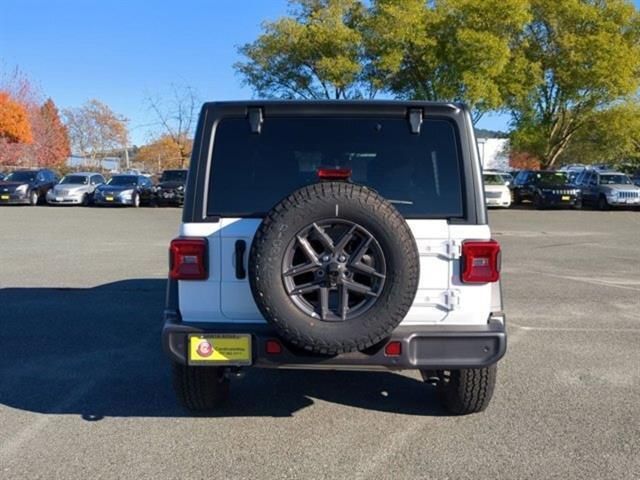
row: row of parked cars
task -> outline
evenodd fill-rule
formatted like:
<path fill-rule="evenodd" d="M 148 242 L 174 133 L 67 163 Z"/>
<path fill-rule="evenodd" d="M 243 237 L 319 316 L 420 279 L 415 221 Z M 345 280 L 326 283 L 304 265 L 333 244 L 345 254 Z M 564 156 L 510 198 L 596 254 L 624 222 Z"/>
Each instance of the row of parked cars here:
<path fill-rule="evenodd" d="M 34 205 L 45 203 L 52 205 L 94 205 L 107 206 L 112 205 L 145 206 L 179 206 L 183 204 L 187 170 L 165 170 L 156 184 L 149 176 L 136 173 L 115 174 L 107 181 L 102 174 L 95 172 L 81 172 L 71 173 L 60 179 L 49 169 L 33 170 L 18 170 L 6 175 L 0 174 L 0 204 L 21 204 Z M 484 171 L 485 203 L 490 207 L 507 207 L 529 203 L 538 209 L 558 207 L 580 208 L 586 206 L 607 210 L 613 207 L 640 206 L 640 175 L 632 179 L 626 174 L 603 168 L 587 168 L 577 171 L 546 171 L 524 170 L 517 172 Z"/>
<path fill-rule="evenodd" d="M 586 167 L 576 171 L 547 171 L 523 170 L 513 173 L 494 171 L 484 171 L 485 200 L 489 207 L 507 207 L 529 203 L 538 209 L 562 207 L 579 208 L 586 206 L 606 210 L 615 207 L 640 207 L 640 176 L 630 177 L 626 174 L 602 167 Z"/>
<path fill-rule="evenodd" d="M 17 204 L 36 205 L 46 203 L 52 205 L 98 205 L 102 206 L 119 205 L 138 207 L 142 205 L 153 206 L 179 206 L 183 204 L 187 170 L 165 170 L 156 184 L 149 176 L 135 172 L 115 174 L 108 180 L 99 172 L 79 172 L 71 173 L 59 179 L 54 172 L 48 169 L 31 170 L 17 170 L 6 175 L 0 173 L 0 204 Z"/>

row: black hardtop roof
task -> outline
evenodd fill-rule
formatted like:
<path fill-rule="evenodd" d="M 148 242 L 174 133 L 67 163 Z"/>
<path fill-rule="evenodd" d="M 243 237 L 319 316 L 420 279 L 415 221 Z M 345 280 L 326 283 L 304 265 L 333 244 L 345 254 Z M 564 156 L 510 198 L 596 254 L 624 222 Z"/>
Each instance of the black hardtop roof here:
<path fill-rule="evenodd" d="M 424 113 L 434 112 L 439 113 L 457 113 L 468 110 L 467 106 L 461 103 L 437 101 L 389 100 L 279 100 L 267 99 L 261 100 L 214 101 L 204 103 L 203 110 L 218 110 L 241 112 L 251 108 L 263 108 L 265 115 L 289 113 L 333 113 L 339 115 L 344 113 L 353 114 L 373 112 L 383 114 L 403 114 L 410 108 L 423 109 Z"/>
<path fill-rule="evenodd" d="M 338 105 L 351 106 L 356 105 L 361 106 L 365 105 L 378 106 L 382 105 L 401 106 L 431 106 L 448 107 L 452 109 L 465 108 L 465 104 L 458 102 L 432 101 L 404 100 L 308 100 L 286 99 L 253 99 L 251 100 L 235 100 L 213 101 L 205 102 L 204 106 L 219 105 L 230 105 L 259 106 L 264 105 L 268 106 L 279 105 L 295 106 L 314 105 L 320 105 L 333 106 Z"/>

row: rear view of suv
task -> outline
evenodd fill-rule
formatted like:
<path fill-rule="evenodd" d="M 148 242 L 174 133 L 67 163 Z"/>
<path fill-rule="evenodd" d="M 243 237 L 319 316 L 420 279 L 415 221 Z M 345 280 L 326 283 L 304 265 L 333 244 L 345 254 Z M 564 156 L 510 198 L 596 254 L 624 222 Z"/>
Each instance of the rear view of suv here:
<path fill-rule="evenodd" d="M 187 170 L 181 169 L 174 170 L 164 170 L 158 183 L 154 188 L 154 196 L 155 204 L 160 206 L 165 205 L 182 206 L 184 199 L 184 190 L 186 182 Z"/>
<path fill-rule="evenodd" d="M 420 102 L 295 102 L 226 102 L 205 104 L 200 116 L 187 183 L 180 236 L 171 242 L 169 280 L 164 318 L 163 345 L 173 365 L 175 391 L 184 405 L 194 411 L 212 410 L 227 399 L 231 375 L 240 368 L 378 369 L 418 369 L 426 382 L 435 384 L 444 407 L 457 415 L 482 411 L 488 406 L 496 382 L 497 362 L 506 351 L 506 335 L 499 280 L 500 247 L 489 235 L 482 177 L 469 111 L 461 105 Z"/>

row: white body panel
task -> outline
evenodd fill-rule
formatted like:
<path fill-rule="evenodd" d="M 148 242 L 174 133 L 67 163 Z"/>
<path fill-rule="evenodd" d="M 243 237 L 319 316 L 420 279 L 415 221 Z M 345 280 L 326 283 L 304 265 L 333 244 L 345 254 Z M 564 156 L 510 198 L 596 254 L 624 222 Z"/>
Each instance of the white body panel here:
<path fill-rule="evenodd" d="M 486 324 L 492 305 L 492 284 L 469 285 L 460 282 L 460 248 L 465 239 L 485 240 L 490 238 L 489 226 L 483 225 L 449 225 L 446 220 L 407 220 L 415 237 L 420 257 L 420 277 L 417 295 L 411 308 L 403 321 L 402 325 L 435 324 L 454 324 L 461 325 Z M 209 245 L 209 278 L 204 281 L 178 281 L 179 307 L 184 322 L 231 322 L 246 323 L 265 322 L 253 299 L 248 278 L 238 279 L 235 273 L 235 242 L 243 239 L 246 243 L 244 263 L 246 268 L 250 247 L 255 233 L 260 224 L 261 219 L 224 218 L 220 222 L 184 224 L 179 235 L 183 237 L 207 237 Z"/>

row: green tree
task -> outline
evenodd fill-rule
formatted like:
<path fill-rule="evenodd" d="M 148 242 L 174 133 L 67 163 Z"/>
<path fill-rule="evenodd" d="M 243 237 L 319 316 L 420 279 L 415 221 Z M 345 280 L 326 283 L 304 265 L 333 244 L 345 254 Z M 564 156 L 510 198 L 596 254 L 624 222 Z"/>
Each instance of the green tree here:
<path fill-rule="evenodd" d="M 530 0 L 533 19 L 528 23 L 513 50 L 515 57 L 528 66 L 531 88 L 511 92 L 507 101 L 513 120 L 512 146 L 515 150 L 528 152 L 538 158 L 545 169 L 557 164 L 563 153 L 589 124 L 605 117 L 607 109 L 624 101 L 627 97 L 635 95 L 639 85 L 640 59 L 640 18 L 634 6 L 626 0 L 601 1 L 597 0 Z M 519 82 L 520 87 L 527 84 Z"/>
<path fill-rule="evenodd" d="M 254 42 L 242 46 L 239 51 L 248 60 L 234 64 L 234 68 L 242 75 L 245 83 L 253 87 L 258 95 L 265 97 L 316 99 L 342 99 L 372 97 L 376 94 L 367 72 L 361 24 L 366 10 L 359 0 L 290 0 L 292 15 L 263 25 L 264 32 Z"/>
<path fill-rule="evenodd" d="M 375 0 L 367 17 L 365 35 L 367 51 L 378 87 L 396 96 L 409 99 L 462 101 L 470 105 L 476 122 L 486 111 L 500 109 L 504 104 L 504 91 L 514 91 L 523 78 L 526 64 L 514 56 L 511 48 L 530 17 L 527 0 L 438 0 L 431 2 L 420 0 Z"/>
<path fill-rule="evenodd" d="M 604 110 L 595 112 L 584 120 L 583 127 L 576 132 L 575 136 L 560 156 L 559 163 L 572 163 L 576 162 L 589 164 L 598 163 L 617 163 L 626 162 L 640 164 L 640 104 L 636 101 L 629 101 L 612 106 Z"/>

